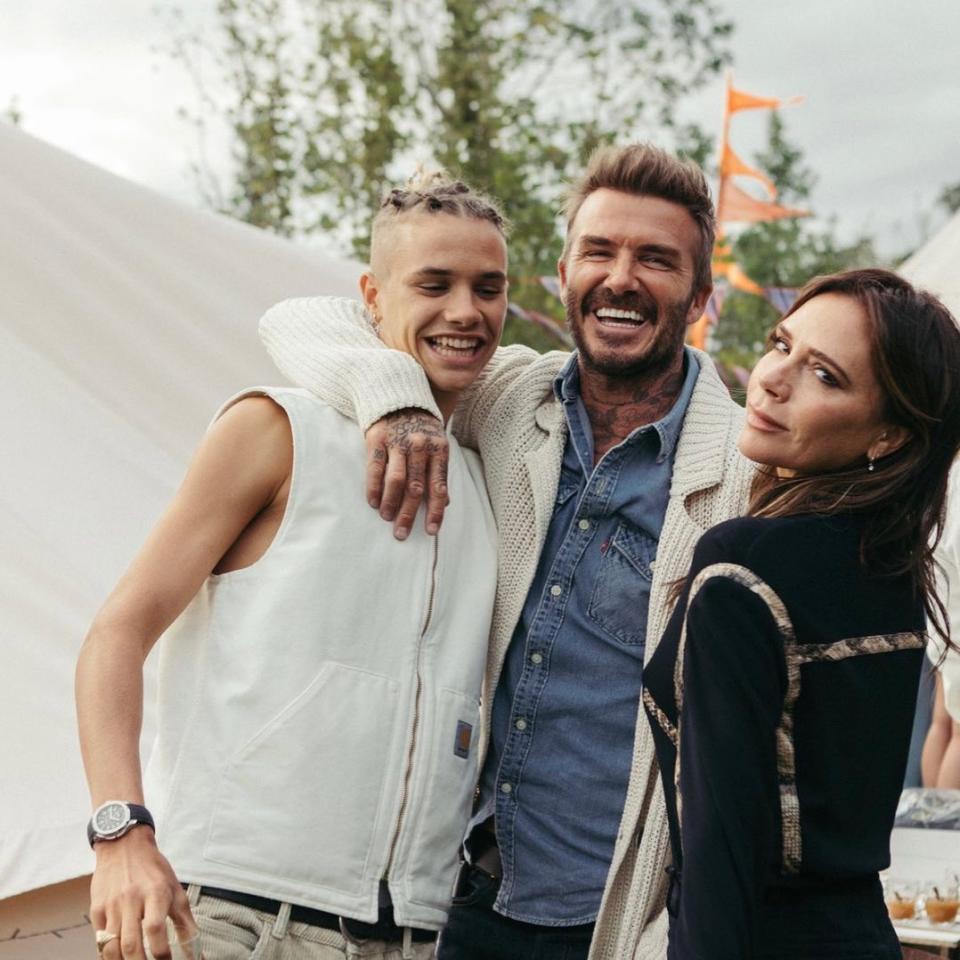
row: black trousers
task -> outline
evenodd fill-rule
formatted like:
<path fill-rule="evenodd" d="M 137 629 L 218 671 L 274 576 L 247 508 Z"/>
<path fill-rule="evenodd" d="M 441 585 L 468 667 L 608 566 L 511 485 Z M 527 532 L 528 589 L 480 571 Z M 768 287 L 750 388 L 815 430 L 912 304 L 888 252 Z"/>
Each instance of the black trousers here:
<path fill-rule="evenodd" d="M 465 866 L 462 871 L 447 925 L 441 933 L 437 953 L 437 960 L 587 960 L 594 924 L 571 927 L 551 927 L 526 923 L 502 916 L 492 909 L 497 893 L 498 881 L 473 867 Z"/>

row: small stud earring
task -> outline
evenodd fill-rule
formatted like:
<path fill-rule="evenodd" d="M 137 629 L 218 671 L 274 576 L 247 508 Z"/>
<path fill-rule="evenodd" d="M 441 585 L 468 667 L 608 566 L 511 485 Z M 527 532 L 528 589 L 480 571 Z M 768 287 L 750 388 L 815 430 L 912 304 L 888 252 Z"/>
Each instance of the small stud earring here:
<path fill-rule="evenodd" d="M 871 457 L 868 460 L 868 472 L 874 472 L 875 468 L 875 459 Z"/>

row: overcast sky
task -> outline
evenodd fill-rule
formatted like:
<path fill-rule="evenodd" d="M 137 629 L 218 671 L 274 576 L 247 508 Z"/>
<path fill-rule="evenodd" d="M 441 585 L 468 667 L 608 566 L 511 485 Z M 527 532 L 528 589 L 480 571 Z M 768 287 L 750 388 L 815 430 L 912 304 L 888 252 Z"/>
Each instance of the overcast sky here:
<path fill-rule="evenodd" d="M 801 145 L 819 180 L 811 206 L 820 217 L 834 215 L 845 238 L 866 230 L 879 238 L 881 251 L 889 256 L 909 250 L 944 219 L 934 211 L 935 198 L 945 184 L 960 181 L 960 2 L 953 0 L 793 0 L 725 0 L 726 9 L 738 26 L 733 43 L 736 86 L 766 96 L 806 95 L 806 103 L 785 112 L 789 136 Z M 16 99 L 25 130 L 120 174 L 188 202 L 199 202 L 187 170 L 193 135 L 177 115 L 177 108 L 194 100 L 193 89 L 181 70 L 156 48 L 168 39 L 164 22 L 154 12 L 155 0 L 4 0 L 0 6 L 0 110 Z M 724 84 L 720 79 L 687 104 L 686 115 L 715 134 L 719 128 Z M 762 143 L 767 118 L 761 110 L 734 117 L 731 142 L 745 160 Z M 199 25 L 208 20 L 215 0 L 188 0 L 191 18 Z"/>

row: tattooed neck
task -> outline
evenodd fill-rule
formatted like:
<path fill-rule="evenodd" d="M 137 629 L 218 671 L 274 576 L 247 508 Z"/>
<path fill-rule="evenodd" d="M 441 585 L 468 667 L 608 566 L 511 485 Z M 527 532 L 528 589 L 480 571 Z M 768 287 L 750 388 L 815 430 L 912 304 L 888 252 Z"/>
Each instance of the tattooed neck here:
<path fill-rule="evenodd" d="M 661 419 L 673 406 L 680 392 L 684 379 L 682 354 L 676 364 L 666 371 L 625 380 L 585 369 L 582 362 L 579 369 L 581 397 L 589 418 L 594 439 L 594 463 L 598 462 L 607 451 L 620 443 L 636 429 Z"/>

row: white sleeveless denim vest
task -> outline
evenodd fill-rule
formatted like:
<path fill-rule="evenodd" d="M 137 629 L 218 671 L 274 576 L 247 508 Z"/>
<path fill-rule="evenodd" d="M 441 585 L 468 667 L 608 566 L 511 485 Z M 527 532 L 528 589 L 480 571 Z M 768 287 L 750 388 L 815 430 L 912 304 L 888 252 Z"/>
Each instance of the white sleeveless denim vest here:
<path fill-rule="evenodd" d="M 158 738 L 145 777 L 146 800 L 157 820 L 159 845 L 181 880 L 265 896 L 372 922 L 377 914 L 379 882 L 387 878 L 398 925 L 438 928 L 443 924 L 454 883 L 458 848 L 472 802 L 480 737 L 478 704 L 496 585 L 496 536 L 479 459 L 450 440 L 449 505 L 438 537 L 425 535 L 421 517 L 404 543 L 364 500 L 365 446 L 358 426 L 302 390 L 259 388 L 236 396 L 267 395 L 285 409 L 291 423 L 294 446 L 293 476 L 285 516 L 270 548 L 250 567 L 211 577 L 160 642 Z"/>

